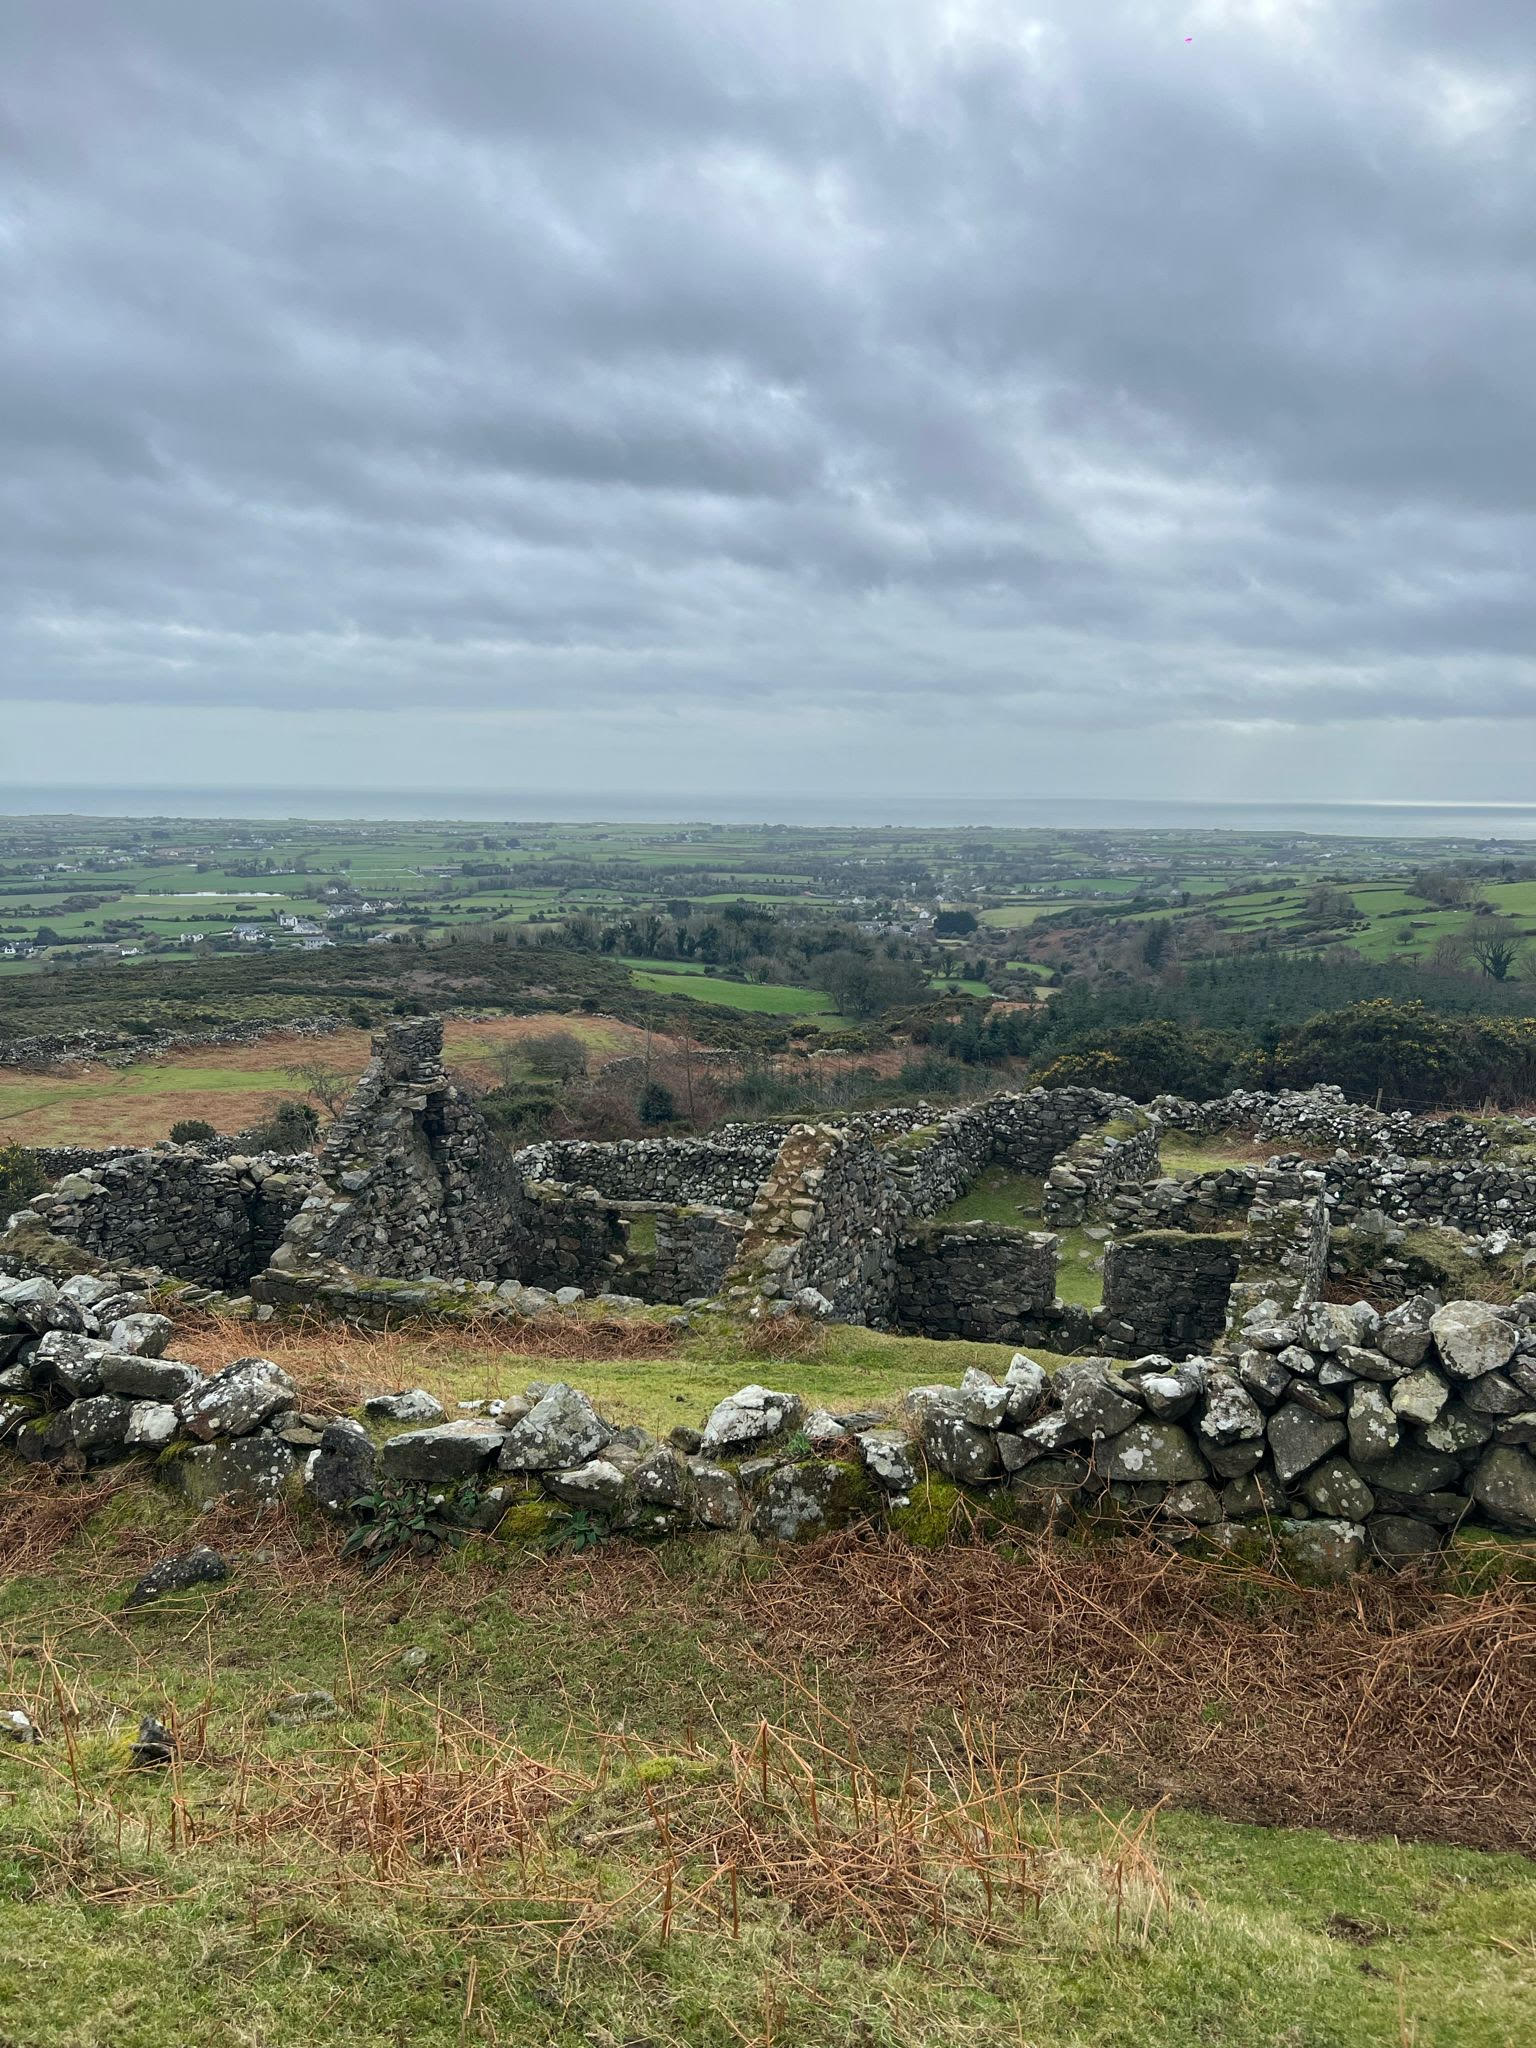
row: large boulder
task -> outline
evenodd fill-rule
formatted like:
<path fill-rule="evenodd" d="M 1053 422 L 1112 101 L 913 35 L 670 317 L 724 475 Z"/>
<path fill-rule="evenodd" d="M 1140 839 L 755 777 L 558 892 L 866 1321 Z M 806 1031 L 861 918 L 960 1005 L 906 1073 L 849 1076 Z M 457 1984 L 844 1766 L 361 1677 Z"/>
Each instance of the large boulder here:
<path fill-rule="evenodd" d="M 793 1433 L 800 1425 L 805 1411 L 799 1396 L 751 1384 L 720 1401 L 709 1415 L 702 1437 L 701 1452 L 708 1457 L 743 1455 Z"/>
<path fill-rule="evenodd" d="M 298 1406 L 297 1390 L 290 1376 L 275 1362 L 258 1356 L 240 1359 L 200 1383 L 194 1391 L 180 1400 L 178 1407 L 188 1433 L 203 1441 L 247 1435 L 275 1416 L 290 1411 Z"/>
<path fill-rule="evenodd" d="M 1296 1402 L 1287 1402 L 1269 1418 L 1268 1437 L 1276 1475 L 1281 1485 L 1286 1488 L 1345 1440 L 1346 1426 L 1342 1420 L 1317 1414 Z"/>
<path fill-rule="evenodd" d="M 1189 1433 L 1176 1423 L 1141 1420 L 1095 1448 L 1095 1468 L 1110 1482 L 1178 1484 L 1207 1480 L 1208 1468 Z"/>
<path fill-rule="evenodd" d="M 1436 1311 L 1431 1320 L 1431 1331 L 1442 1362 L 1454 1377 L 1473 1380 L 1485 1373 L 1502 1369 L 1514 1356 L 1519 1337 L 1518 1328 L 1491 1304 L 1473 1300 L 1453 1301 Z"/>
<path fill-rule="evenodd" d="M 451 1484 L 484 1472 L 505 1448 L 508 1434 L 492 1422 L 479 1418 L 468 1418 L 429 1428 L 403 1433 L 386 1442 L 378 1452 L 378 1470 L 384 1478 L 406 1485 Z"/>
<path fill-rule="evenodd" d="M 614 1429 L 601 1418 L 588 1397 L 562 1381 L 547 1388 L 528 1413 L 507 1432 L 499 1453 L 500 1470 L 512 1472 L 539 1472 L 565 1470 L 582 1465 L 602 1452 L 614 1438 Z"/>
<path fill-rule="evenodd" d="M 929 1465 L 961 1485 L 978 1485 L 999 1477 L 1004 1470 L 997 1435 L 968 1421 L 962 1397 L 957 1390 L 941 1386 L 915 1390 L 908 1397 L 908 1410 L 915 1419 L 918 1442 Z"/>
<path fill-rule="evenodd" d="M 1523 1533 L 1536 1533 L 1536 1458 L 1527 1450 L 1514 1446 L 1495 1446 L 1484 1453 L 1472 1475 L 1471 1490 L 1473 1499 L 1494 1522 Z"/>

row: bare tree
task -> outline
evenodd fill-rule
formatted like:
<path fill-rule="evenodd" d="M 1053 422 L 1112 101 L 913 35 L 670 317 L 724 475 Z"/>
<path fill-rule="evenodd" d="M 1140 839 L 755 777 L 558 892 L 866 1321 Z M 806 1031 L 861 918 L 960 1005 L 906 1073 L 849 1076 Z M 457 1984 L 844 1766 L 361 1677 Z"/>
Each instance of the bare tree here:
<path fill-rule="evenodd" d="M 1526 937 L 1521 926 L 1512 919 L 1497 917 L 1478 918 L 1468 933 L 1468 949 L 1472 958 L 1485 975 L 1499 982 L 1511 979 Z"/>
<path fill-rule="evenodd" d="M 318 1101 L 332 1120 L 338 1115 L 353 1087 L 355 1077 L 331 1067 L 316 1055 L 305 1061 L 289 1066 L 286 1071 L 289 1078 L 303 1087 L 307 1095 Z"/>

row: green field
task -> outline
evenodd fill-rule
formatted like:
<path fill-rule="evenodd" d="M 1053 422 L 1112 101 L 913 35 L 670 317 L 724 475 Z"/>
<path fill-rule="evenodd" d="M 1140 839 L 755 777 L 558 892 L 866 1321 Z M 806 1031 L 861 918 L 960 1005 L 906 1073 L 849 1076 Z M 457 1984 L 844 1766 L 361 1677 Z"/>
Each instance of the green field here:
<path fill-rule="evenodd" d="M 821 991 L 781 984 L 736 982 L 699 973 L 675 973 L 662 967 L 631 971 L 634 985 L 660 993 L 683 996 L 769 1016 L 810 1016 L 832 1028 L 841 1028 L 843 1020 L 834 1014 L 831 997 Z"/>

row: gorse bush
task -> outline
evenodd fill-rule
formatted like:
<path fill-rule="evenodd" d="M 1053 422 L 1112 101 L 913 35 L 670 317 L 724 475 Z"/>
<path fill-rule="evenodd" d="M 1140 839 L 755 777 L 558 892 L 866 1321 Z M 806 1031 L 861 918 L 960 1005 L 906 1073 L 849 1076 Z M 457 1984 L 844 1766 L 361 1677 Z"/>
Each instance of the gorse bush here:
<path fill-rule="evenodd" d="M 187 1144 L 204 1142 L 216 1136 L 214 1126 L 205 1120 L 197 1118 L 186 1118 L 173 1123 L 168 1134 L 174 1143 Z"/>
<path fill-rule="evenodd" d="M 0 1222 L 11 1213 L 26 1206 L 47 1184 L 47 1175 L 32 1154 L 20 1145 L 0 1146 Z"/>

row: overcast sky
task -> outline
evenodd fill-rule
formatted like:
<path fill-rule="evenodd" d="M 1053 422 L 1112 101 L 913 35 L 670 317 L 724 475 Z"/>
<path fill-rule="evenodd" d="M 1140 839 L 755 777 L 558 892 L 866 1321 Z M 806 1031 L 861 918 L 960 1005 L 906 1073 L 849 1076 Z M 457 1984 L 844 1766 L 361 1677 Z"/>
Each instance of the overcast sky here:
<path fill-rule="evenodd" d="M 0 782 L 591 789 L 815 791 L 1536 798 L 1536 35 L 1521 0 L 469 0 L 0 0 Z"/>

